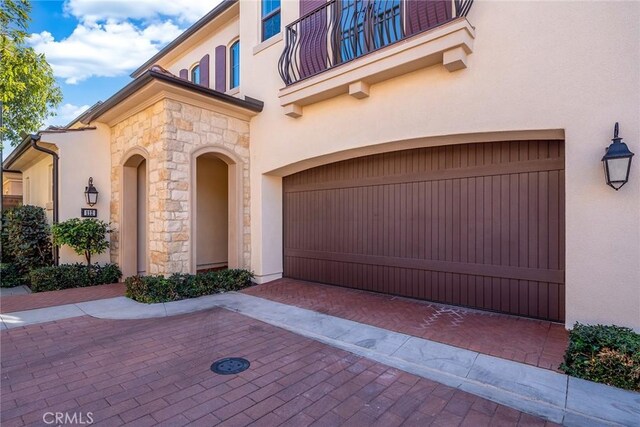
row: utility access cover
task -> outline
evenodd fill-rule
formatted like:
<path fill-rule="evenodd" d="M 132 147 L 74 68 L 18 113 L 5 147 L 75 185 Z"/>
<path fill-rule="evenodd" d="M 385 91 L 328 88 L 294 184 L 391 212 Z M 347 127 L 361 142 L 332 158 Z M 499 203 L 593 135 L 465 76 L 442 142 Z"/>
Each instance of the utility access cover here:
<path fill-rule="evenodd" d="M 229 358 L 225 358 L 217 361 L 212 364 L 210 369 L 215 373 L 225 375 L 237 374 L 245 370 L 250 366 L 250 362 L 242 358 L 233 357 Z"/>

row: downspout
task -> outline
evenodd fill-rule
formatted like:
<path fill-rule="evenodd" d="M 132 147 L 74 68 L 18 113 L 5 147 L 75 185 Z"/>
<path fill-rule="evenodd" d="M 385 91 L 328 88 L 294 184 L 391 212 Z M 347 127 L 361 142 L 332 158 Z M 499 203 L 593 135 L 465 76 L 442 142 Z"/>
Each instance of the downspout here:
<path fill-rule="evenodd" d="M 43 147 L 36 145 L 40 141 L 41 135 L 30 135 L 32 148 L 38 151 L 51 155 L 53 159 L 53 182 L 52 186 L 53 204 L 53 224 L 57 224 L 59 220 L 58 187 L 58 164 L 59 158 L 58 154 L 53 151 Z M 58 246 L 53 246 L 55 265 L 59 265 L 59 250 Z"/>

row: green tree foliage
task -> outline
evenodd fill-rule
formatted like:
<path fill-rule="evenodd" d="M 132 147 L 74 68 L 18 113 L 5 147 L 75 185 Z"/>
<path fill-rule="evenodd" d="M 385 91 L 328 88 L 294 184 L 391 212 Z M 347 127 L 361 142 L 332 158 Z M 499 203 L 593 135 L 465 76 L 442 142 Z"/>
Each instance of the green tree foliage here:
<path fill-rule="evenodd" d="M 7 247 L 3 247 L 3 252 L 7 251 L 7 255 L 19 269 L 21 273 L 25 273 L 32 269 L 50 265 L 53 261 L 52 255 L 51 235 L 44 208 L 26 205 L 7 210 L 3 218 L 3 233 L 6 233 L 3 243 Z"/>
<path fill-rule="evenodd" d="M 16 41 L 22 41 L 26 36 L 27 25 L 29 21 L 29 14 L 32 9 L 28 0 L 1 0 L 0 5 L 0 27 L 3 37 L 8 37 Z"/>
<path fill-rule="evenodd" d="M 105 236 L 111 232 L 110 226 L 103 221 L 95 219 L 85 219 L 73 218 L 58 224 L 54 224 L 52 229 L 54 244 L 59 245 L 69 245 L 77 254 L 85 256 L 87 263 L 87 267 L 91 267 L 91 258 L 93 254 L 99 254 L 104 252 L 110 245 Z"/>
<path fill-rule="evenodd" d="M 62 101 L 62 94 L 56 83 L 52 69 L 42 54 L 38 54 L 26 44 L 26 33 L 31 7 L 28 0 L 0 0 L 0 98 L 3 115 L 3 126 L 0 130 L 0 143 L 6 140 L 16 146 L 21 140 L 20 134 L 32 132 L 41 127 L 45 119 L 52 115 L 51 111 Z"/>

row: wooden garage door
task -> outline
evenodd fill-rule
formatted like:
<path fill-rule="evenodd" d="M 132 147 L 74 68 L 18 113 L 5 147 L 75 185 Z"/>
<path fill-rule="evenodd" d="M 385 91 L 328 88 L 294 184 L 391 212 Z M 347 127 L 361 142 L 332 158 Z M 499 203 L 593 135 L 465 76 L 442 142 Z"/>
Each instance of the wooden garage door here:
<path fill-rule="evenodd" d="M 409 150 L 357 158 L 310 169 L 284 178 L 284 274 L 288 277 L 532 317 L 562 321 L 564 316 L 564 142 L 555 141 L 518 141 L 470 144 Z"/>

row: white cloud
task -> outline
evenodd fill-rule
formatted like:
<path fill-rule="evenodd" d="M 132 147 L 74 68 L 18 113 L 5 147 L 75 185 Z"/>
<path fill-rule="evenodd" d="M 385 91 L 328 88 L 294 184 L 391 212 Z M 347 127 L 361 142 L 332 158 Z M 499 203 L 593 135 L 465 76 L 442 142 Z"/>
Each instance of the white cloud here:
<path fill-rule="evenodd" d="M 69 103 L 65 103 L 57 108 L 56 115 L 47 119 L 44 126 L 45 127 L 52 125 L 59 126 L 63 126 L 68 124 L 74 119 L 91 107 L 88 105 L 77 106 Z"/>
<path fill-rule="evenodd" d="M 166 44 L 177 37 L 187 26 L 203 16 L 221 0 L 113 0 L 109 1 L 87 0 L 68 0 L 65 4 L 65 10 L 78 19 L 79 23 L 70 36 L 57 40 L 47 31 L 32 34 L 28 40 L 37 52 L 44 53 L 53 70 L 56 77 L 65 79 L 66 84 L 76 84 L 92 77 L 115 77 L 128 74 L 154 55 Z"/>
<path fill-rule="evenodd" d="M 131 19 L 150 20 L 163 16 L 169 16 L 175 18 L 178 22 L 189 24 L 202 17 L 222 0 L 94 0 L 68 0 L 65 4 L 65 10 L 82 21 L 121 20 Z"/>
<path fill-rule="evenodd" d="M 179 35 L 181 31 L 176 25 L 168 21 L 156 24 L 152 24 L 143 29 L 137 28 L 129 22 L 112 22 L 103 23 L 89 23 L 79 24 L 70 36 L 62 40 L 56 41 L 50 33 L 45 31 L 38 34 L 32 34 L 29 40 L 34 49 L 40 53 L 44 53 L 53 70 L 56 77 L 64 78 L 66 83 L 75 84 L 88 78 L 96 76 L 103 77 L 112 77 L 124 75 L 136 68 L 153 55 L 164 45 Z"/>

